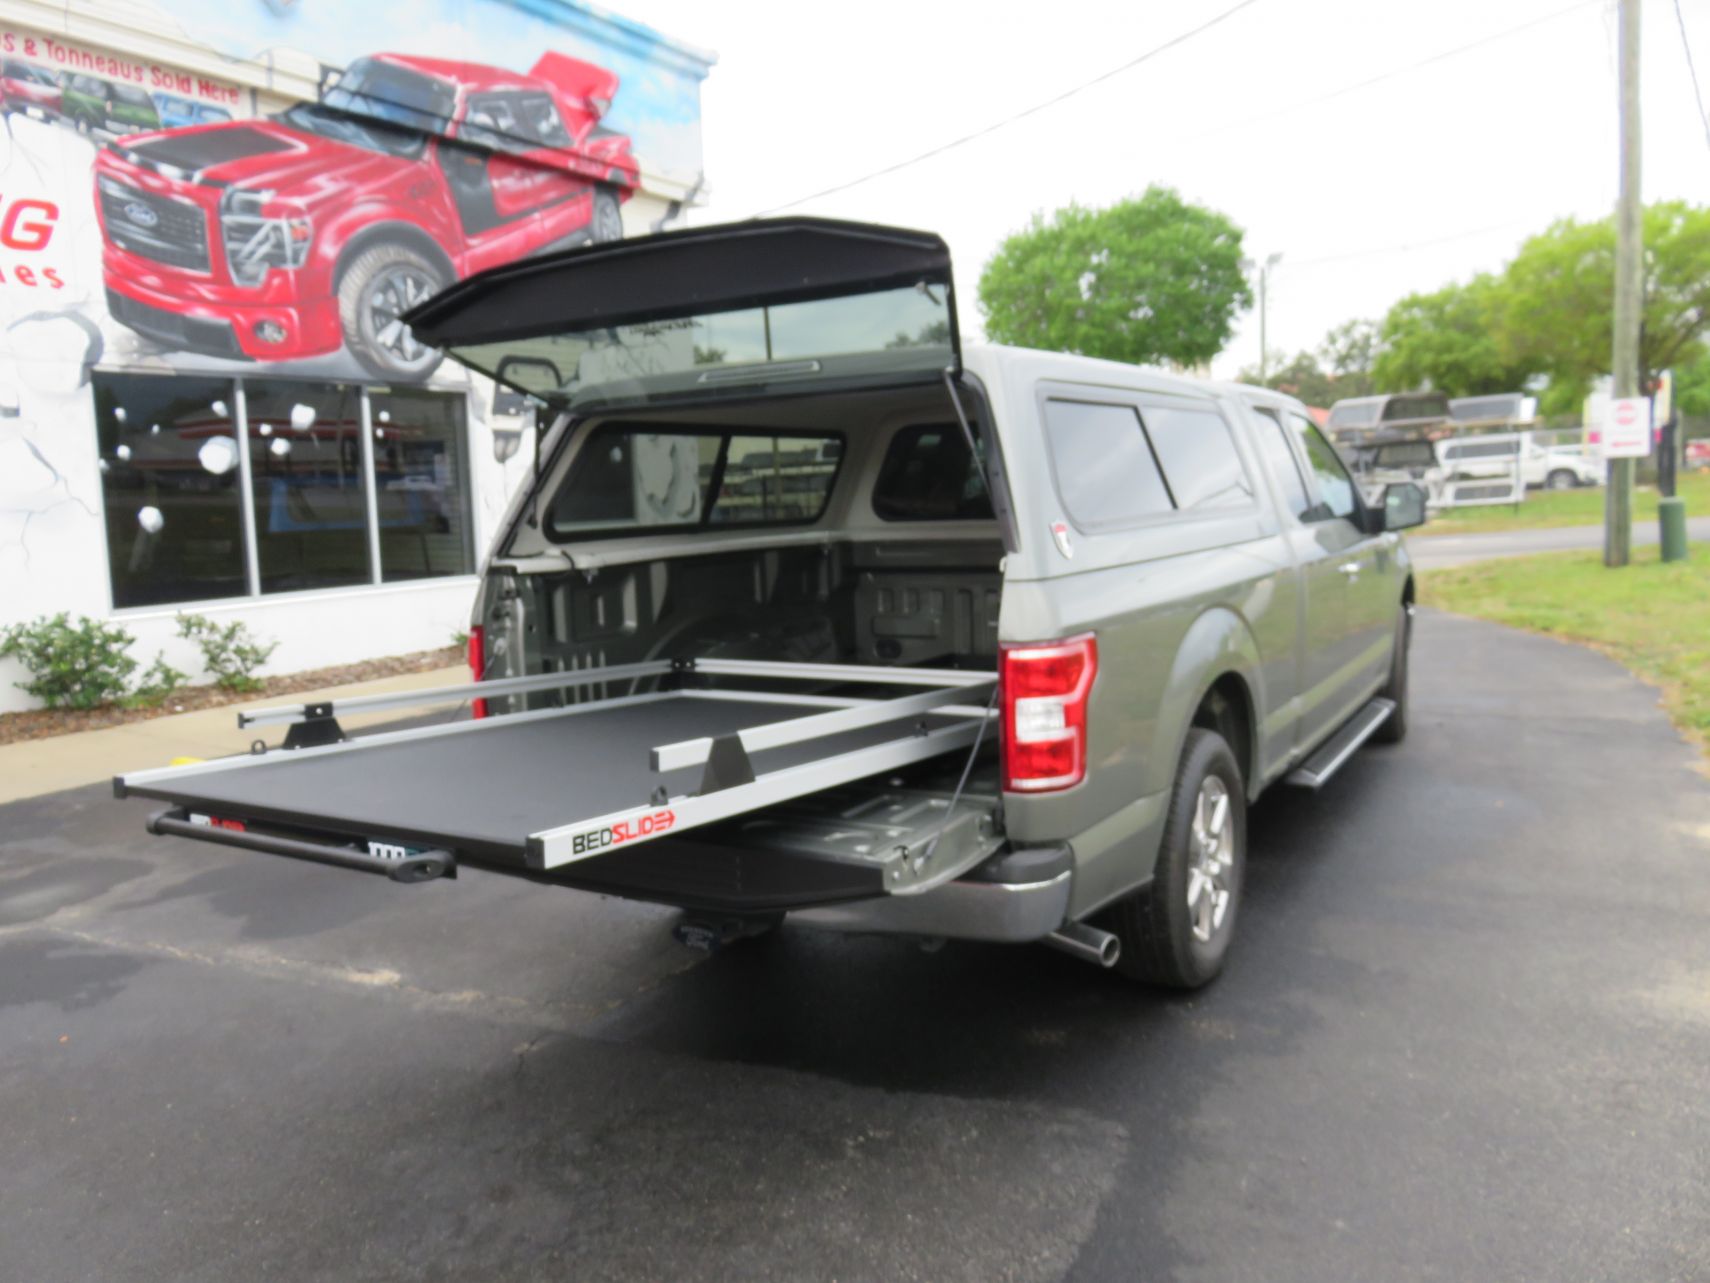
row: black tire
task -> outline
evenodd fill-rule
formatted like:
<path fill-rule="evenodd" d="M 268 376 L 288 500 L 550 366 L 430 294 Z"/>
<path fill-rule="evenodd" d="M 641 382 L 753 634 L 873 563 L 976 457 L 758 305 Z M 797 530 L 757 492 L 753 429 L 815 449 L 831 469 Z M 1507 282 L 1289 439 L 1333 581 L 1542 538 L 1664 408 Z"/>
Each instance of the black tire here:
<path fill-rule="evenodd" d="M 1579 480 L 1575 473 L 1567 469 L 1554 469 L 1547 474 L 1544 485 L 1547 490 L 1556 491 L 1570 490 L 1578 487 Z"/>
<path fill-rule="evenodd" d="M 1413 610 L 1410 605 L 1403 604 L 1398 617 L 1390 677 L 1380 696 L 1394 701 L 1396 707 L 1387 720 L 1372 734 L 1373 742 L 1395 744 L 1405 740 L 1408 727 L 1409 664 Z"/>
<path fill-rule="evenodd" d="M 365 370 L 381 378 L 416 380 L 428 377 L 443 359 L 440 351 L 415 342 L 407 327 L 394 326 L 397 315 L 441 290 L 448 282 L 445 272 L 417 251 L 403 244 L 383 242 L 363 250 L 345 266 L 339 279 L 338 299 L 341 327 L 347 347 Z"/>
<path fill-rule="evenodd" d="M 589 223 L 589 238 L 592 243 L 607 243 L 623 239 L 624 235 L 620 202 L 616 191 L 608 186 L 600 186 L 595 191 Z"/>
<path fill-rule="evenodd" d="M 1122 940 L 1117 969 L 1132 979 L 1162 987 L 1194 990 L 1212 981 L 1221 971 L 1234 932 L 1244 878 L 1246 847 L 1246 814 L 1244 788 L 1238 764 L 1228 744 L 1214 730 L 1190 729 L 1180 758 L 1153 879 L 1149 886 L 1117 903 L 1109 913 L 1109 928 Z M 1208 939 L 1198 937 L 1188 898 L 1195 863 L 1196 819 L 1203 787 L 1210 776 L 1219 781 L 1228 804 L 1225 820 L 1231 839 L 1223 888 L 1226 894 L 1221 913 L 1211 921 Z"/>

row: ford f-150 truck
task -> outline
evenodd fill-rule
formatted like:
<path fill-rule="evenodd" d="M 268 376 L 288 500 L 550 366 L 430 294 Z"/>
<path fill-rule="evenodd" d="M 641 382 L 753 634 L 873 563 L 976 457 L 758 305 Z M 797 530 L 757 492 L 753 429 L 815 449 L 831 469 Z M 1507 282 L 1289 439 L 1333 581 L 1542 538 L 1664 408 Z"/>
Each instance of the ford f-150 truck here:
<path fill-rule="evenodd" d="M 462 276 L 553 247 L 622 236 L 621 208 L 639 180 L 627 137 L 599 127 L 618 86 L 614 73 L 549 51 L 527 75 L 469 63 L 381 53 L 352 63 L 313 104 L 299 104 L 275 118 L 183 127 L 113 142 L 95 163 L 96 205 L 105 240 L 104 271 L 110 313 L 128 327 L 171 346 L 239 359 L 285 360 L 333 352 L 343 344 L 368 371 L 382 378 L 422 378 L 440 362 L 439 352 L 414 340 L 399 315 Z"/>
<path fill-rule="evenodd" d="M 1406 731 L 1414 579 L 1400 529 L 1424 520 L 1424 495 L 1400 483 L 1368 508 L 1336 452 L 1295 399 L 1263 389 L 1204 383 L 1094 358 L 959 343 L 947 248 L 930 234 L 807 218 L 664 233 L 499 268 L 453 287 L 406 317 L 424 341 L 555 410 L 538 454 L 493 543 L 472 620 L 471 685 L 245 713 L 244 726 L 288 725 L 283 748 L 122 776 L 116 791 L 167 801 L 150 830 L 423 882 L 470 863 L 536 881 L 681 906 L 686 938 L 723 943 L 777 924 L 1015 943 L 1041 941 L 1155 985 L 1198 987 L 1223 966 L 1242 900 L 1249 802 L 1276 783 L 1319 788 L 1371 737 L 1398 742 Z M 472 700 L 474 719 L 345 739 L 340 714 Z"/>

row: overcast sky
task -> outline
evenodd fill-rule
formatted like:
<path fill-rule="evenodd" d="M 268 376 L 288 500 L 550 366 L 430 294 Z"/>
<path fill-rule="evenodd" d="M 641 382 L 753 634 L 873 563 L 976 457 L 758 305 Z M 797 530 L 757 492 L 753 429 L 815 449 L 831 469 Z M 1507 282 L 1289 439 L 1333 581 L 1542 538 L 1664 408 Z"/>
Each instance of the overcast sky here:
<path fill-rule="evenodd" d="M 1329 328 L 1350 317 L 1379 317 L 1396 298 L 1502 265 L 1524 237 L 1560 216 L 1599 217 L 1613 210 L 1618 173 L 1613 2 L 1609 0 L 1489 0 L 1259 0 L 1199 36 L 1047 110 L 903 171 L 794 207 L 797 211 L 927 228 L 945 235 L 957 263 L 964 332 L 976 333 L 978 270 L 1006 234 L 1068 201 L 1100 206 L 1159 182 L 1231 216 L 1245 229 L 1248 256 L 1283 255 L 1271 278 L 1270 347 L 1289 351 L 1315 346 Z M 622 13 L 719 55 L 702 97 L 710 203 L 696 222 L 744 218 L 885 166 L 973 131 L 1121 64 L 1232 7 L 1236 0 L 1049 0 L 1036 4 L 869 0 L 835 7 L 743 0 L 612 0 Z M 1672 0 L 1643 0 L 1644 197 L 1710 203 L 1710 143 L 1696 107 Z M 1710 0 L 1680 0 L 1704 88 L 1710 94 Z M 1258 358 L 1257 309 L 1245 315 L 1213 371 L 1225 376 Z M 1414 64 L 1480 40 L 1480 46 L 1409 71 Z"/>

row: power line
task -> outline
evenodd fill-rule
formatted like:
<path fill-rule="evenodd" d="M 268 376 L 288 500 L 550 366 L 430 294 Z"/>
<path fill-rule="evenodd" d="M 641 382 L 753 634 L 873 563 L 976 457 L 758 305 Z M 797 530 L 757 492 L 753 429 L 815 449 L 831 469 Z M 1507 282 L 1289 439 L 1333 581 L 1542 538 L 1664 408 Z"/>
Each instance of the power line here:
<path fill-rule="evenodd" d="M 1686 29 L 1680 0 L 1674 0 L 1674 7 L 1682 39 L 1682 45 L 1697 104 L 1698 110 L 1705 129 L 1707 145 L 1710 145 L 1710 114 L 1706 113 L 1705 104 L 1696 73 L 1692 52 Z"/>
<path fill-rule="evenodd" d="M 1315 97 L 1295 102 L 1270 111 L 1218 125 L 1194 135 L 1183 138 L 1181 142 L 1193 142 L 1230 129 L 1252 124 L 1267 122 L 1296 111 L 1319 105 L 1500 41 L 1581 10 L 1604 3 L 1604 0 L 1580 0 L 1580 2 L 1454 48 L 1436 53 L 1418 61 Z"/>
<path fill-rule="evenodd" d="M 1093 78 L 980 129 L 903 160 L 805 196 L 760 211 L 755 217 L 777 213 L 825 196 L 844 191 L 872 180 L 893 173 L 991 134 L 1009 125 L 1060 103 L 1118 75 L 1128 71 L 1222 23 L 1258 0 L 1241 0 L 1236 4 L 1201 24 L 1138 56 Z"/>
<path fill-rule="evenodd" d="M 1528 219 L 1513 219 L 1500 224 L 1471 229 L 1423 241 L 1408 242 L 1395 245 L 1323 256 L 1310 259 L 1285 259 L 1282 265 L 1292 270 L 1303 267 L 1323 265 L 1433 247 L 1509 229 L 1534 220 Z"/>

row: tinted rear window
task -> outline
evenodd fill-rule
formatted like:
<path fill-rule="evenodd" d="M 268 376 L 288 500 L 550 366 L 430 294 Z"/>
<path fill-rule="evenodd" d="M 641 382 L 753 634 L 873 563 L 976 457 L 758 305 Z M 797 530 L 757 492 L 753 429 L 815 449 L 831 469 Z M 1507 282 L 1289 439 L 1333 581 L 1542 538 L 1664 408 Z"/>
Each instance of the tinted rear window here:
<path fill-rule="evenodd" d="M 1449 410 L 1447 399 L 1440 396 L 1399 396 L 1390 398 L 1385 407 L 1384 419 L 1392 421 L 1437 417 L 1448 418 Z"/>
<path fill-rule="evenodd" d="M 1130 406 L 1050 399 L 1046 404 L 1047 439 L 1063 503 L 1078 525 L 1089 528 L 1119 524 L 1145 516 L 1172 511 L 1173 506 L 1135 409 Z"/>
<path fill-rule="evenodd" d="M 1338 403 L 1331 408 L 1328 422 L 1330 427 L 1356 427 L 1369 426 L 1377 422 L 1381 403 L 1376 401 L 1364 401 L 1348 403 Z"/>
<path fill-rule="evenodd" d="M 809 524 L 823 515 L 842 456 L 842 437 L 822 434 L 785 434 L 757 431 L 647 427 L 616 424 L 599 428 L 578 454 L 551 507 L 547 528 L 556 537 L 628 534 L 685 527 Z"/>
<path fill-rule="evenodd" d="M 875 514 L 886 521 L 911 521 L 991 519 L 994 512 L 980 470 L 958 425 L 917 425 L 900 430 L 892 439 L 880 466 L 872 500 Z"/>
<path fill-rule="evenodd" d="M 1253 502 L 1254 490 L 1237 452 L 1227 423 L 1215 410 L 1148 405 L 1143 411 L 1144 425 L 1176 506 L 1182 510 L 1242 506 Z"/>

